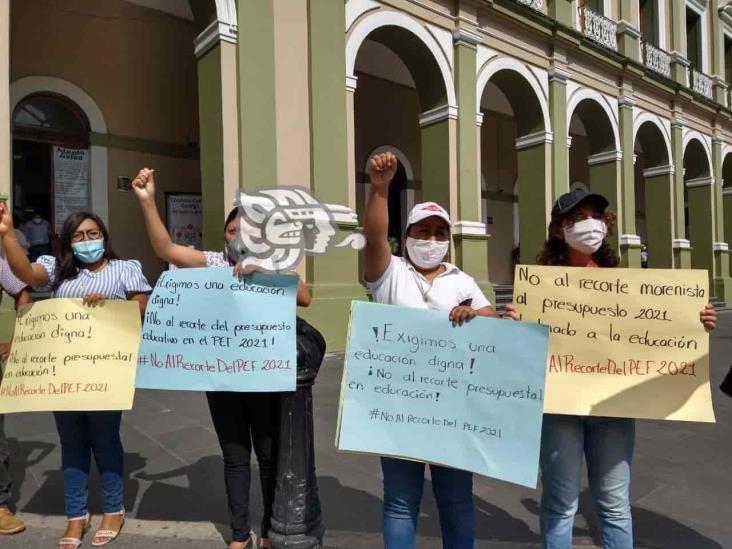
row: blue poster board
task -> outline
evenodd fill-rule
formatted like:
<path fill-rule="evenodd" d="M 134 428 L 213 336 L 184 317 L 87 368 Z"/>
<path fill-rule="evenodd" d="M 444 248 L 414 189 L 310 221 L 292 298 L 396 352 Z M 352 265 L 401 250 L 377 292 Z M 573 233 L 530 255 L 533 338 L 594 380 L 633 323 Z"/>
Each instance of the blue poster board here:
<path fill-rule="evenodd" d="M 478 317 L 463 325 L 453 327 L 446 312 L 353 301 L 345 368 L 343 376 L 336 446 L 341 450 L 391 456 L 445 465 L 535 488 L 537 480 L 549 330 L 541 325 Z"/>
<path fill-rule="evenodd" d="M 296 276 L 255 274 L 247 279 L 237 279 L 230 268 L 190 268 L 163 272 L 147 305 L 138 360 L 136 387 L 154 389 L 208 391 L 265 392 L 294 391 L 296 382 L 296 323 L 295 302 L 298 280 Z"/>

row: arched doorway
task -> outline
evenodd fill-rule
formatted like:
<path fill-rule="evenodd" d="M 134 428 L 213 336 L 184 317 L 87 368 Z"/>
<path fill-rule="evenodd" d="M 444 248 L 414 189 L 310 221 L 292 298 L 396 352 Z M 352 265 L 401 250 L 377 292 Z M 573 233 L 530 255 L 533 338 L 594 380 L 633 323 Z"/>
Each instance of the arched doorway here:
<path fill-rule="evenodd" d="M 640 124 L 636 132 L 634 149 L 635 153 L 634 176 L 635 185 L 636 229 L 647 254 L 645 264 L 651 268 L 673 268 L 672 232 L 672 190 L 674 169 L 670 162 L 670 155 L 667 140 L 664 135 L 664 130 L 656 121 L 646 120 Z"/>
<path fill-rule="evenodd" d="M 684 221 L 687 239 L 691 242 L 691 267 L 699 269 L 708 269 L 711 277 L 714 268 L 713 247 L 713 189 L 714 181 L 711 174 L 711 158 L 706 147 L 700 138 L 693 136 L 688 138 L 684 150 L 683 160 L 684 176 Z"/>
<path fill-rule="evenodd" d="M 13 139 L 12 143 L 13 155 L 12 197 L 16 222 L 23 229 L 31 245 L 29 254 L 32 260 L 42 253 L 48 253 L 67 216 L 75 211 L 90 209 L 90 182 L 89 121 L 77 104 L 62 96 L 50 93 L 38 93 L 26 97 L 18 104 L 13 113 L 12 123 Z"/>
<path fill-rule="evenodd" d="M 622 154 L 618 148 L 617 122 L 613 113 L 603 97 L 587 90 L 583 95 L 580 91 L 574 99 L 570 99 L 569 113 L 569 175 L 570 183 L 581 182 L 592 192 L 605 196 L 609 202 L 609 208 L 615 212 L 619 212 L 619 179 Z M 617 227 L 611 238 L 611 245 L 618 251 L 619 235 L 619 227 Z"/>
<path fill-rule="evenodd" d="M 490 280 L 497 285 L 512 285 L 515 263 L 534 263 L 545 237 L 545 223 L 547 208 L 546 158 L 551 141 L 547 126 L 546 107 L 541 85 L 526 67 L 507 59 L 500 59 L 489 64 L 479 76 L 479 107 L 482 118 L 480 133 L 480 157 L 482 189 L 483 219 L 491 236 L 488 257 Z"/>

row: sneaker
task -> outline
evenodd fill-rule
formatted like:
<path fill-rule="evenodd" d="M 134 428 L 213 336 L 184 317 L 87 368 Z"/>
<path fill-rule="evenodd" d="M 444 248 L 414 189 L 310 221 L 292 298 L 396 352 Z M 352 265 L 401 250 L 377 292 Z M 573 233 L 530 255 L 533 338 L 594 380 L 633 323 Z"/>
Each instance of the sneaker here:
<path fill-rule="evenodd" d="M 0 507 L 0 535 L 10 535 L 19 533 L 26 529 L 24 522 L 15 516 L 7 507 Z"/>

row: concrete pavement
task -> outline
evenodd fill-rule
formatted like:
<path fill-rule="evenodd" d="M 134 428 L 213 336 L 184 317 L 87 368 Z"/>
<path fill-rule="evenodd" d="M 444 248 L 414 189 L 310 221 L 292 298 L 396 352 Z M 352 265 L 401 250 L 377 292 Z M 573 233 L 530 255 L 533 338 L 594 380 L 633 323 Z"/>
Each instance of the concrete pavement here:
<path fill-rule="evenodd" d="M 124 415 L 122 431 L 126 454 L 125 502 L 129 518 L 123 535 L 113 548 L 172 548 L 223 549 L 228 532 L 221 458 L 203 394 L 138 390 L 134 409 Z M 632 497 L 637 547 L 660 549 L 732 549 L 732 401 L 716 389 L 732 361 L 732 315 L 721 315 L 720 327 L 712 336 L 712 378 L 717 424 L 639 421 L 633 474 Z M 348 549 L 373 548 L 381 545 L 381 477 L 377 458 L 339 454 L 333 444 L 342 360 L 340 356 L 328 355 L 315 387 L 316 451 L 321 497 L 327 529 L 326 547 Z M 0 549 L 54 547 L 64 527 L 60 449 L 51 414 L 17 414 L 6 418 L 6 434 L 10 437 L 13 478 L 15 482 L 14 503 L 29 526 L 25 534 L 0 538 Z M 488 549 L 538 548 L 538 492 L 476 476 L 475 489 L 478 524 L 478 547 Z M 437 510 L 428 479 L 419 527 L 421 549 L 441 548 Z M 590 547 L 599 544 L 588 494 L 584 491 L 575 528 L 575 546 Z M 257 526 L 261 517 L 261 499 L 257 483 L 253 482 L 252 504 L 253 524 Z M 98 513 L 101 505 L 97 479 L 92 479 L 91 509 Z"/>

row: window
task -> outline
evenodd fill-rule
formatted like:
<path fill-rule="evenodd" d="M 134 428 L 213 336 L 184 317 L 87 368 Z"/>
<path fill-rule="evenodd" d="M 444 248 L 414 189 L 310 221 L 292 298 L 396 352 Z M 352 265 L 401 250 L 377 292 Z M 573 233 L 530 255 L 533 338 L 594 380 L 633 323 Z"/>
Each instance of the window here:
<path fill-rule="evenodd" d="M 580 0 L 580 7 L 584 7 L 588 8 L 597 14 L 604 15 L 604 0 Z"/>
<path fill-rule="evenodd" d="M 691 9 L 687 8 L 686 13 L 687 52 L 687 56 L 692 68 L 703 73 L 702 58 L 702 40 L 701 17 L 697 12 Z"/>
<path fill-rule="evenodd" d="M 659 18 L 657 3 L 657 0 L 640 0 L 639 8 L 640 10 L 640 29 L 642 36 L 642 40 L 659 48 L 658 24 Z"/>

